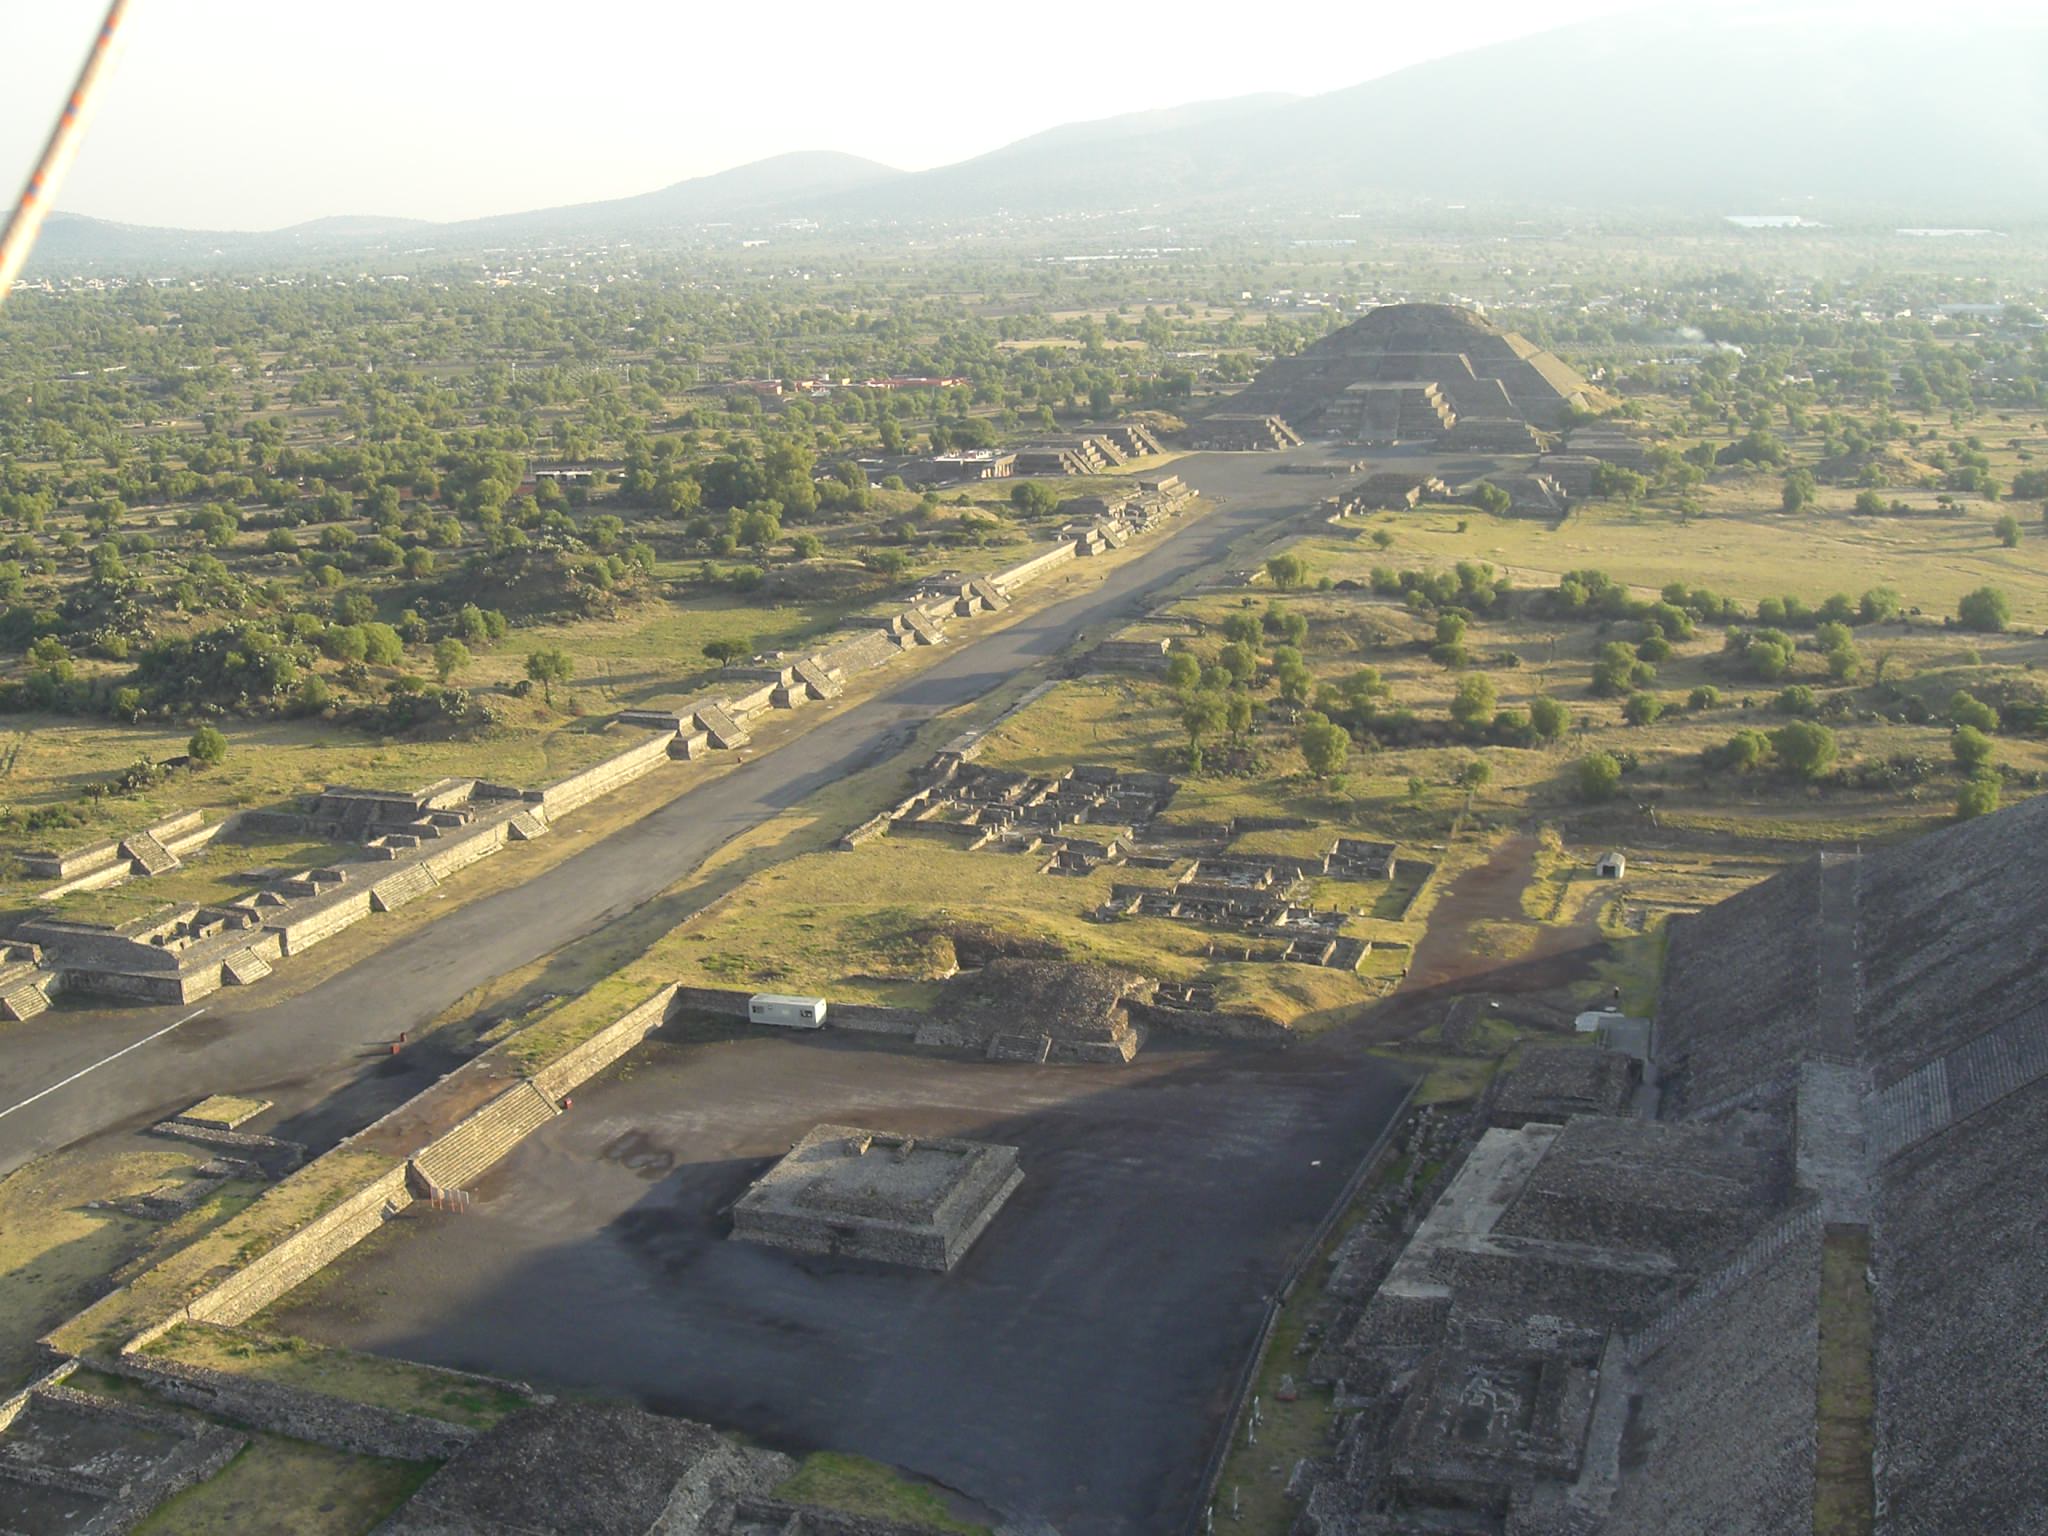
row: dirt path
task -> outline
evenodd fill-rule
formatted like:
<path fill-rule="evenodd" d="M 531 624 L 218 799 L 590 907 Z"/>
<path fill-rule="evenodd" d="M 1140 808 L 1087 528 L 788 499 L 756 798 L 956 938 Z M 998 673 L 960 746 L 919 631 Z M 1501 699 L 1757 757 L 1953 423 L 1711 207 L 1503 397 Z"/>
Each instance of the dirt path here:
<path fill-rule="evenodd" d="M 1436 989 L 1507 968 L 1503 961 L 1482 952 L 1473 942 L 1473 929 L 1487 921 L 1507 921 L 1530 926 L 1536 932 L 1534 946 L 1514 957 L 1515 967 L 1583 947 L 1600 936 L 1585 917 L 1570 924 L 1538 924 L 1524 912 L 1520 897 L 1534 877 L 1538 839 L 1532 834 L 1518 833 L 1503 840 L 1487 859 L 1456 876 L 1433 910 L 1423 939 L 1419 942 L 1402 991 Z"/>

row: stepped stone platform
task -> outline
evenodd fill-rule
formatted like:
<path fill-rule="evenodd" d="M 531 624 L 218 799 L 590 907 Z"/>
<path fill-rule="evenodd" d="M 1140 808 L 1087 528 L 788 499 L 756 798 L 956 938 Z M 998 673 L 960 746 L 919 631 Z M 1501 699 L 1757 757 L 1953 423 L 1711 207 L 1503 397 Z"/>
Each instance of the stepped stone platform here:
<path fill-rule="evenodd" d="M 733 1237 L 802 1252 L 844 1256 L 942 1271 L 954 1267 L 1023 1179 L 1014 1147 L 950 1139 L 921 1139 L 827 1123 L 815 1128 L 743 1195 L 733 1209 Z"/>
<path fill-rule="evenodd" d="M 1460 449 L 1531 451 L 1539 445 L 1536 432 L 1558 432 L 1577 409 L 1599 408 L 1607 398 L 1561 360 L 1514 332 L 1504 331 L 1475 311 L 1441 304 L 1384 305 L 1290 357 L 1277 359 L 1225 407 L 1230 413 L 1270 412 L 1317 436 L 1367 443 L 1422 441 Z"/>
<path fill-rule="evenodd" d="M 1286 420 L 1275 414 L 1219 414 L 1206 419 L 1191 430 L 1190 445 L 1200 449 L 1214 451 L 1280 451 L 1302 445 L 1303 439 Z"/>

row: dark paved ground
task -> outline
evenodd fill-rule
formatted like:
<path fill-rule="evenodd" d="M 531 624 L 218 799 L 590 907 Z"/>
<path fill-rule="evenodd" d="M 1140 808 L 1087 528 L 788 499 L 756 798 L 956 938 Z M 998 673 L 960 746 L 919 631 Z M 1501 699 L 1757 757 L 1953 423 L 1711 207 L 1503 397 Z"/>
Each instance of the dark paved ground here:
<path fill-rule="evenodd" d="M 1389 1120 L 1404 1091 L 1392 1072 L 1340 1032 L 1281 1051 L 1150 1046 L 1132 1067 L 1030 1067 L 903 1051 L 844 1036 L 652 1043 L 484 1178 L 469 1214 L 420 1212 L 390 1226 L 260 1324 L 338 1344 L 572 1388 L 618 1393 L 796 1448 L 824 1444 L 906 1467 L 996 1510 L 1048 1520 L 1065 1536 L 1132 1536 L 1175 1530 L 1186 1515 L 1233 1376 L 1284 1266 Z M 821 1120 L 1017 1144 L 1027 1178 L 973 1250 L 946 1276 L 793 1254 L 727 1239 L 726 1207 L 794 1140 Z"/>
<path fill-rule="evenodd" d="M 264 985 L 210 999 L 206 1014 L 22 1108 L 21 1102 L 185 1016 L 189 1008 L 62 1009 L 0 1033 L 0 1176 L 36 1155 L 108 1130 L 139 1127 L 213 1092 L 251 1092 L 278 1103 L 283 1133 L 320 1148 L 416 1092 L 451 1063 L 427 1053 L 391 1060 L 383 1043 L 430 1020 L 474 988 L 594 930 L 681 879 L 729 838 L 890 753 L 928 716 L 980 697 L 1012 676 L 1058 654 L 1080 630 L 1097 637 L 1141 609 L 1145 596 L 1223 558 L 1233 543 L 1329 491 L 1321 478 L 1276 472 L 1294 454 L 1200 455 L 1173 467 L 1224 505 L 1219 512 L 1171 531 L 1095 587 L 997 633 L 979 635 L 964 625 L 941 661 L 840 712 L 738 772 L 698 788 L 512 890 L 480 899 L 287 1002 L 266 1006 Z"/>

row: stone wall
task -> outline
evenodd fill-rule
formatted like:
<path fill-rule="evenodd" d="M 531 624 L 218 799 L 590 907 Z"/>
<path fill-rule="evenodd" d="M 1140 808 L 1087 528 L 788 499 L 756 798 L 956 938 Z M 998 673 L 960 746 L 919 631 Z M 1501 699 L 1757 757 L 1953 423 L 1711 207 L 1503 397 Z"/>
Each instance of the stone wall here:
<path fill-rule="evenodd" d="M 732 989 L 677 985 L 674 994 L 674 1004 L 679 1009 L 689 1009 L 745 1019 L 749 1016 L 749 1002 L 758 989 Z"/>
<path fill-rule="evenodd" d="M 296 955 L 370 915 L 370 893 L 367 886 L 354 890 L 344 889 L 293 902 L 282 915 L 267 920 L 280 936 L 284 956 Z"/>
<path fill-rule="evenodd" d="M 442 880 L 502 848 L 509 840 L 509 819 L 463 830 L 443 837 L 427 845 L 421 862 L 436 880 Z"/>
<path fill-rule="evenodd" d="M 1007 592 L 1041 577 L 1076 558 L 1075 546 L 1071 542 L 1063 541 L 1050 550 L 994 575 L 991 579 L 998 588 Z"/>
<path fill-rule="evenodd" d="M 592 767 L 558 782 L 542 791 L 541 802 L 551 819 L 571 811 L 619 788 L 669 760 L 668 749 L 671 736 L 656 735 Z"/>
<path fill-rule="evenodd" d="M 772 708 L 778 684 L 772 682 L 763 682 L 750 691 L 730 697 L 726 702 L 727 709 L 734 717 L 744 723 L 750 716 Z"/>
<path fill-rule="evenodd" d="M 609 1026 L 534 1075 L 533 1085 L 556 1102 L 638 1046 L 669 1017 L 682 989 L 674 983 L 664 987 Z"/>
<path fill-rule="evenodd" d="M 918 1010 L 877 1005 L 832 1003 L 829 1007 L 826 1022 L 828 1026 L 864 1032 L 913 1037 L 919 1028 L 928 1021 L 928 1015 Z"/>
<path fill-rule="evenodd" d="M 298 1230 L 183 1309 L 191 1321 L 221 1324 L 239 1324 L 326 1266 L 412 1202 L 405 1165 L 400 1164 Z"/>
<path fill-rule="evenodd" d="M 161 1398 L 286 1438 L 330 1446 L 356 1454 L 415 1461 L 449 1459 L 477 1437 L 477 1431 L 456 1424 L 174 1360 L 127 1352 L 116 1358 L 95 1358 L 94 1365 L 143 1384 Z"/>

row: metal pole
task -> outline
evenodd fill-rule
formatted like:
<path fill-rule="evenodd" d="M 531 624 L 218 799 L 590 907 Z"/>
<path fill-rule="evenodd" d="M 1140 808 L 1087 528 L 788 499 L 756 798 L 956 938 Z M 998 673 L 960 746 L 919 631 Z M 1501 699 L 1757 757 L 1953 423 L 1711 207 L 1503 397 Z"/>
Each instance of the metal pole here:
<path fill-rule="evenodd" d="M 34 245 L 58 185 L 76 153 L 85 120 L 91 110 L 127 6 L 127 0 L 112 0 L 101 28 L 82 67 L 76 83 L 0 237 L 0 303 L 4 301 Z"/>

